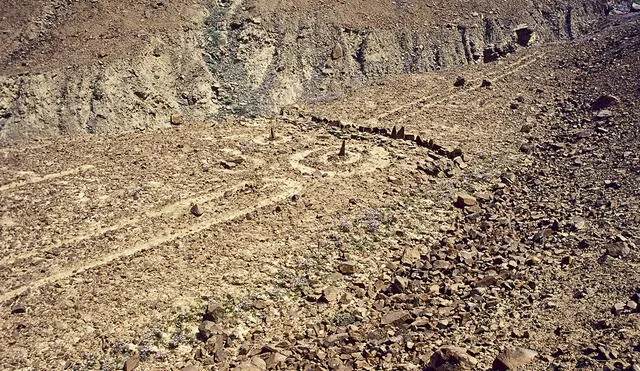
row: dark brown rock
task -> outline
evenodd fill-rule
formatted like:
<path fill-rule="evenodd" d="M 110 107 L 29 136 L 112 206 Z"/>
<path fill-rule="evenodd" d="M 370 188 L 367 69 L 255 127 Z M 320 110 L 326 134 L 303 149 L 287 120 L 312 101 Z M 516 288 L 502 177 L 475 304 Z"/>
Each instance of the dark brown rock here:
<path fill-rule="evenodd" d="M 456 196 L 455 206 L 461 208 L 477 205 L 477 201 L 476 198 L 466 193 L 461 193 Z"/>
<path fill-rule="evenodd" d="M 619 99 L 615 96 L 609 94 L 606 94 L 602 95 L 592 102 L 591 106 L 593 110 L 601 110 L 605 108 L 617 105 L 619 103 Z"/>
<path fill-rule="evenodd" d="M 197 217 L 199 217 L 203 215 L 203 212 L 202 212 L 197 204 L 195 204 L 191 206 L 190 211 L 191 214 Z"/>
<path fill-rule="evenodd" d="M 405 138 L 405 131 L 404 127 L 401 127 L 398 131 L 396 135 L 396 139 L 404 140 Z"/>
<path fill-rule="evenodd" d="M 466 349 L 454 346 L 444 346 L 433 353 L 430 359 L 428 370 L 437 371 L 460 371 L 473 370 L 478 361 L 469 354 Z"/>
<path fill-rule="evenodd" d="M 27 309 L 23 304 L 17 303 L 19 304 L 14 305 L 11 311 L 11 314 L 21 314 L 26 313 Z"/>

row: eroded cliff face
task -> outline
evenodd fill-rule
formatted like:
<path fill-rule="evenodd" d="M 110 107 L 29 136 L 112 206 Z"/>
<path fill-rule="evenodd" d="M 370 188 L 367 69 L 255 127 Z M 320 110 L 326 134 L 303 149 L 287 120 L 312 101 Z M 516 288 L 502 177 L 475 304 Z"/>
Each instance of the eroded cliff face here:
<path fill-rule="evenodd" d="M 594 30 L 598 22 L 612 10 L 611 5 L 603 1 L 547 2 L 514 1 L 504 5 L 509 10 L 492 10 L 483 4 L 462 5 L 451 2 L 444 8 L 415 5 L 419 10 L 412 9 L 413 1 L 397 1 L 389 10 L 381 3 L 364 10 L 373 12 L 370 19 L 352 9 L 355 19 L 344 16 L 347 8 L 321 6 L 308 1 L 296 7 L 268 8 L 252 5 L 241 7 L 232 3 L 223 4 L 213 10 L 208 26 L 215 36 L 208 41 L 215 44 L 210 54 L 215 63 L 214 74 L 223 84 L 222 95 L 229 107 L 236 111 L 276 112 L 281 107 L 301 99 L 322 100 L 337 97 L 346 89 L 364 84 L 380 76 L 405 73 L 416 73 L 445 69 L 467 64 L 491 62 L 504 55 L 533 44 L 576 38 Z"/>
<path fill-rule="evenodd" d="M 445 2 L 356 0 L 352 2 L 308 0 L 302 1 L 222 0 L 216 3 L 199 4 L 183 1 L 122 4 L 98 1 L 89 3 L 60 0 L 29 0 L 1 20 L 0 29 L 16 29 L 15 33 L 0 33 L 0 42 L 9 45 L 0 60 L 0 142 L 60 135 L 106 133 L 168 126 L 179 121 L 188 124 L 227 114 L 255 115 L 277 113 L 282 107 L 301 100 L 331 100 L 347 89 L 363 85 L 380 76 L 438 70 L 474 63 L 485 63 L 529 45 L 574 38 L 596 29 L 597 22 L 611 11 L 612 5 L 600 0 L 531 2 L 527 1 L 449 1 Z"/>
<path fill-rule="evenodd" d="M 193 47 L 188 40 L 181 40 L 178 44 L 170 45 L 158 42 L 156 46 L 149 46 L 149 50 L 130 60 L 118 60 L 102 64 L 64 67 L 41 73 L 15 76 L 0 76 L 0 111 L 4 113 L 0 125 L 0 139 L 18 139 L 87 133 L 91 134 L 110 133 L 127 130 L 141 130 L 168 125 L 172 115 L 182 116 L 183 121 L 202 120 L 218 110 L 211 88 L 211 77 L 198 49 Z"/>
<path fill-rule="evenodd" d="M 20 11 L 3 18 L 1 26 L 14 27 L 16 32 L 0 39 L 8 47 L 0 57 L 0 144 L 24 139 L 83 134 L 98 134 L 137 130 L 171 125 L 171 117 L 185 123 L 201 121 L 215 114 L 218 108 L 217 99 L 212 89 L 212 76 L 202 56 L 203 23 L 208 13 L 206 7 L 184 2 L 133 4 L 129 7 L 119 3 L 93 2 L 79 3 L 60 1 L 53 6 L 39 8 L 36 0 L 30 1 Z"/>

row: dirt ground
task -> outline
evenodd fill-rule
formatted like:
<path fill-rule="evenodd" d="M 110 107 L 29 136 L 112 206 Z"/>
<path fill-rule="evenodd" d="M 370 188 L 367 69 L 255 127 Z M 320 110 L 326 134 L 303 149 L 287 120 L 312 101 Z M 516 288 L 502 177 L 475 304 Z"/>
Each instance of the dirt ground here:
<path fill-rule="evenodd" d="M 570 42 L 530 47 L 495 62 L 435 73 L 391 76 L 329 102 L 296 104 L 274 118 L 212 120 L 141 132 L 60 138 L 18 143 L 0 148 L 0 361 L 3 369 L 255 370 L 270 369 L 348 370 L 355 369 L 424 370 L 502 369 L 494 361 L 500 351 L 518 348 L 536 352 L 536 357 L 521 357 L 523 370 L 571 369 L 636 370 L 640 367 L 640 193 L 639 110 L 640 84 L 640 17 L 633 13 L 612 18 L 598 33 Z M 77 2 L 61 6 L 72 20 L 81 7 L 126 15 L 113 31 L 118 44 L 135 51 L 140 18 L 171 33 L 184 3 L 164 1 L 150 16 L 112 2 Z M 105 27 L 87 28 L 80 42 L 88 46 L 73 58 L 89 58 L 104 47 Z M 27 66 L 57 64 L 54 43 L 27 59 Z M 371 127 L 400 130 L 435 146 L 367 132 Z M 39 46 L 4 35 L 0 42 L 17 54 Z M 77 24 L 99 25 L 99 12 L 79 11 Z M 443 361 L 438 363 L 438 349 L 452 345 L 463 349 Z M 0 64 L 19 72 L 23 59 L 6 59 Z M 63 43 L 82 27 L 57 30 Z M 12 3 L 8 14 L 27 14 L 21 3 Z M 603 105 L 593 104 L 602 95 L 615 96 Z M 33 17 L 46 19 L 49 4 Z M 282 3 L 278 6 L 304 7 L 306 3 Z"/>

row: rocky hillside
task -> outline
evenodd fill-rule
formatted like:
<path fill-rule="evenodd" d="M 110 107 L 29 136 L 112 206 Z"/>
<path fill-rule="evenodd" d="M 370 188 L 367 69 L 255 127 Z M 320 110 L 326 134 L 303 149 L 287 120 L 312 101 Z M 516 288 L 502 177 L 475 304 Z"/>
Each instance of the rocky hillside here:
<path fill-rule="evenodd" d="M 614 10 L 609 3 L 602 1 L 492 1 L 456 1 L 438 2 L 416 1 L 363 1 L 325 3 L 321 1 L 283 2 L 254 1 L 244 6 L 233 2 L 214 7 L 208 23 L 211 66 L 216 78 L 225 84 L 221 93 L 229 107 L 243 111 L 274 111 L 297 100 L 333 100 L 347 89 L 363 85 L 380 76 L 441 70 L 467 64 L 492 62 L 520 48 L 533 44 L 576 38 L 596 28 L 596 23 Z"/>
<path fill-rule="evenodd" d="M 78 134 L 139 130 L 200 121 L 225 114 L 250 115 L 278 112 L 281 107 L 300 100 L 332 100 L 347 89 L 363 85 L 379 76 L 444 69 L 464 64 L 492 61 L 522 46 L 577 37 L 594 28 L 595 23 L 617 9 L 603 0 L 563 1 L 457 1 L 435 2 L 400 0 L 394 2 L 367 0 L 346 3 L 341 1 L 269 1 L 171 2 L 30 0 L 16 3 L 10 1 L 0 21 L 0 44 L 7 46 L 0 53 L 0 141 Z M 617 5 L 621 11 L 628 10 L 628 0 Z"/>

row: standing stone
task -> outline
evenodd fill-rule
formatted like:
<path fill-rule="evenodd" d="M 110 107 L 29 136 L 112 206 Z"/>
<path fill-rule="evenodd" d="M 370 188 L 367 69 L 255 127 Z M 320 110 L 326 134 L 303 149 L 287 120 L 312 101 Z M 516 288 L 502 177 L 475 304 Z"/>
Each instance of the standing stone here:
<path fill-rule="evenodd" d="M 338 155 L 340 157 L 345 157 L 346 155 L 346 142 L 347 141 L 343 140 L 342 145 L 340 151 Z"/>
<path fill-rule="evenodd" d="M 404 140 L 405 138 L 405 131 L 404 127 L 401 127 L 398 131 L 396 135 L 396 139 Z"/>
<path fill-rule="evenodd" d="M 391 133 L 390 137 L 393 139 L 396 139 L 397 135 L 397 131 L 395 126 L 394 126 Z"/>

